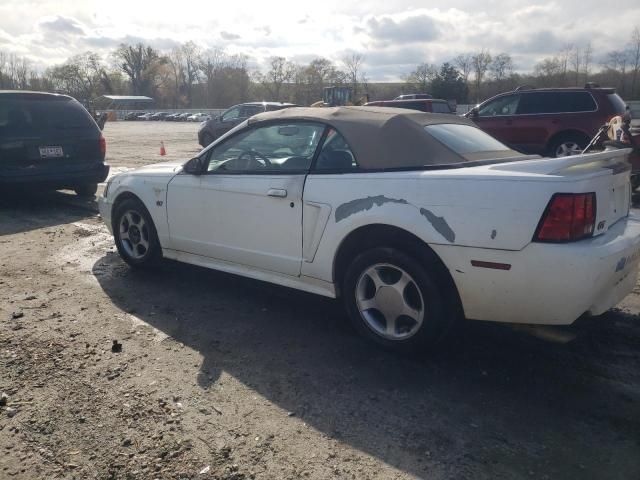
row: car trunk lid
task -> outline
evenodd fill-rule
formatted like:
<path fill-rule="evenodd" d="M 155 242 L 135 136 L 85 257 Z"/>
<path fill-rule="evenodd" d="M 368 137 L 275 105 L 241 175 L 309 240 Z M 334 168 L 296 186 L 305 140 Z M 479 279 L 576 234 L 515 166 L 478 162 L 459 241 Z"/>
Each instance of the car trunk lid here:
<path fill-rule="evenodd" d="M 615 149 L 596 153 L 557 158 L 546 158 L 499 164 L 488 167 L 494 171 L 520 172 L 531 179 L 553 181 L 552 186 L 553 193 L 588 193 L 592 192 L 596 194 L 596 219 L 594 231 L 594 236 L 605 233 L 609 227 L 628 215 L 631 203 L 631 191 L 630 176 L 631 168 L 628 158 L 631 149 Z"/>

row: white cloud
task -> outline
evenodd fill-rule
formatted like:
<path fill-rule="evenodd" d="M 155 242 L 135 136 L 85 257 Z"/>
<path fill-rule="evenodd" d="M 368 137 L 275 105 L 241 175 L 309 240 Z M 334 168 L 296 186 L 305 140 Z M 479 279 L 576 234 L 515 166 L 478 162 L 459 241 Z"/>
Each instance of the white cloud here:
<path fill-rule="evenodd" d="M 244 53 L 251 56 L 251 64 L 264 65 L 268 56 L 279 55 L 294 59 L 307 59 L 320 55 L 338 61 L 347 50 L 365 53 L 365 70 L 371 80 L 397 80 L 420 62 L 438 63 L 450 60 L 459 53 L 485 48 L 495 53 L 508 52 L 517 58 L 518 69 L 528 70 L 540 59 L 554 53 L 567 44 L 583 45 L 590 40 L 596 56 L 622 47 L 640 18 L 640 4 L 635 0 L 618 0 L 615 9 L 603 8 L 601 3 L 594 0 L 540 1 L 532 4 L 529 0 L 451 0 L 444 6 L 434 1 L 418 2 L 424 6 L 416 9 L 414 0 L 364 0 L 360 1 L 326 0 L 322 3 L 294 0 L 264 1 L 246 0 L 240 4 L 207 0 L 186 0 L 178 4 L 146 0 L 112 0 L 108 3 L 98 0 L 31 0 L 3 0 L 0 4 L 0 49 L 26 56 L 41 67 L 64 61 L 69 56 L 91 50 L 104 54 L 122 42 L 144 41 L 157 48 L 168 49 L 182 42 L 193 40 L 203 48 L 224 47 L 231 53 Z"/>

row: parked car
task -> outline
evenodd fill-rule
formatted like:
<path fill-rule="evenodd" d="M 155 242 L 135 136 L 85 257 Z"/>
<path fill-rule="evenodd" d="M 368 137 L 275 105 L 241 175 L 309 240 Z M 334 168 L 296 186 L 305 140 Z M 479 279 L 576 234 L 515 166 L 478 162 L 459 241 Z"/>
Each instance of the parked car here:
<path fill-rule="evenodd" d="M 167 118 L 166 117 L 170 115 L 168 112 L 156 112 L 150 116 L 149 120 L 156 121 L 163 121 Z"/>
<path fill-rule="evenodd" d="M 105 164 L 106 143 L 100 129 L 88 111 L 77 101 L 70 96 L 38 92 L 14 91 L 0 91 L 0 189 L 34 187 L 41 189 L 73 189 L 80 196 L 93 196 L 97 190 L 97 184 L 105 180 L 109 171 L 109 166 Z"/>
<path fill-rule="evenodd" d="M 187 121 L 187 120 L 190 115 L 189 113 L 182 113 L 177 117 L 177 121 Z"/>
<path fill-rule="evenodd" d="M 166 162 L 113 176 L 98 206 L 122 258 L 133 267 L 144 267 L 164 257 L 250 277 L 330 297 L 340 297 L 358 331 L 387 348 L 406 350 L 423 348 L 440 338 L 460 315 L 475 320 L 536 324 L 568 325 L 584 313 L 599 315 L 616 304 L 636 286 L 640 256 L 640 215 L 630 211 L 629 173 L 626 149 L 557 159 L 519 155 L 462 117 L 366 107 L 294 108 L 255 115 L 184 164 Z"/>
<path fill-rule="evenodd" d="M 277 102 L 251 102 L 237 105 L 228 109 L 219 116 L 208 120 L 201 127 L 198 133 L 198 141 L 201 146 L 205 147 L 225 133 L 253 115 L 267 111 L 274 111 L 295 106 L 294 104 Z"/>
<path fill-rule="evenodd" d="M 127 121 L 134 121 L 139 119 L 137 118 L 141 115 L 139 113 L 135 112 L 129 112 L 124 116 L 124 120 Z"/>
<path fill-rule="evenodd" d="M 432 95 L 424 93 L 419 93 L 415 94 L 405 94 L 397 96 L 394 100 L 401 100 L 420 99 L 429 99 L 433 98 Z"/>
<path fill-rule="evenodd" d="M 144 113 L 146 114 L 139 115 L 137 118 L 137 120 L 147 121 L 152 119 L 150 118 L 155 114 L 151 113 Z"/>
<path fill-rule="evenodd" d="M 164 120 L 167 121 L 176 121 L 180 114 L 178 113 L 173 113 L 168 115 L 167 115 Z"/>
<path fill-rule="evenodd" d="M 389 107 L 402 108 L 414 110 L 431 113 L 444 113 L 453 114 L 455 113 L 451 108 L 449 104 L 446 100 L 430 99 L 416 99 L 410 100 L 404 99 L 402 100 L 397 100 L 375 101 L 366 103 L 365 106 L 376 106 Z"/>
<path fill-rule="evenodd" d="M 205 121 L 206 117 L 207 119 L 207 114 L 199 112 L 198 113 L 192 114 L 187 117 L 187 121 L 196 122 L 200 122 Z"/>
<path fill-rule="evenodd" d="M 504 143 L 522 152 L 547 155 L 553 157 L 580 154 L 599 128 L 615 116 L 625 114 L 625 103 L 612 88 L 601 88 L 588 85 L 583 88 L 551 88 L 537 89 L 526 87 L 492 97 L 473 109 L 465 115 L 470 118 L 482 129 Z"/>

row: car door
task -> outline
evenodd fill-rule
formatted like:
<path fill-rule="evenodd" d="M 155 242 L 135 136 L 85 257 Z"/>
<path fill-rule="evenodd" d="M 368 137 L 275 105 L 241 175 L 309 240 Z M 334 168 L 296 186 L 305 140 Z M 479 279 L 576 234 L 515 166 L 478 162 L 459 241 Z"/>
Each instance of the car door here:
<path fill-rule="evenodd" d="M 520 98 L 520 94 L 510 94 L 501 96 L 487 103 L 479 108 L 477 115 L 471 117 L 476 124 L 483 130 L 495 138 L 508 145 L 512 146 L 514 143 L 514 131 L 513 126 L 516 119 L 516 113 Z"/>
<path fill-rule="evenodd" d="M 167 210 L 171 244 L 177 250 L 269 271 L 295 276 L 300 274 L 302 254 L 302 196 L 305 179 L 324 129 L 324 125 L 308 122 L 281 122 L 258 126 L 249 126 L 205 152 L 202 158 L 204 166 L 202 175 L 179 174 L 168 185 Z"/>

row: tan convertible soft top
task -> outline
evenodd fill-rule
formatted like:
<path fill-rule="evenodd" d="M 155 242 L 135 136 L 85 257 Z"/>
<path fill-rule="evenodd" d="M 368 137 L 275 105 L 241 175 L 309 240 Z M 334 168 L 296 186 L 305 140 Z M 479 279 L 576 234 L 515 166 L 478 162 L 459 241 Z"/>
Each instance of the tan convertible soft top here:
<path fill-rule="evenodd" d="M 290 108 L 259 114 L 249 119 L 249 124 L 279 120 L 301 120 L 321 122 L 333 127 L 344 136 L 351 148 L 360 167 L 366 169 L 384 169 L 462 163 L 468 160 L 450 149 L 424 131 L 424 126 L 436 124 L 459 124 L 475 126 L 469 119 L 448 114 L 433 114 L 386 107 L 348 107 L 308 108 Z"/>

